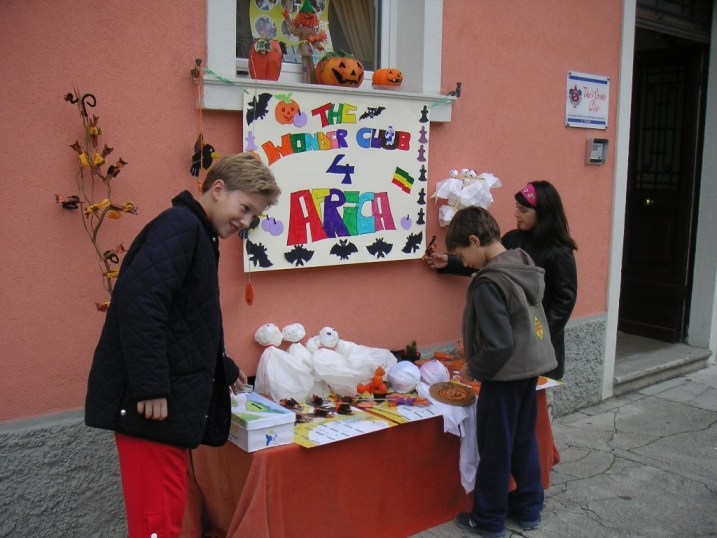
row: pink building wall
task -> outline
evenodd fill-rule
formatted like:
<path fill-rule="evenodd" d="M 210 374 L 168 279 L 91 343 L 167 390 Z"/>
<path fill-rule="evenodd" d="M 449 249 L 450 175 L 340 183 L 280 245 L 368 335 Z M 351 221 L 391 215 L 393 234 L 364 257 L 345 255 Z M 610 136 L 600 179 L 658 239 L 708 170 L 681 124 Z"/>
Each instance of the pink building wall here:
<path fill-rule="evenodd" d="M 198 123 L 190 70 L 196 57 L 206 57 L 205 2 L 201 0 L 101 1 L 4 0 L 0 5 L 0 48 L 3 52 L 0 147 L 4 204 L 0 219 L 0 346 L 2 350 L 0 386 L 0 421 L 15 420 L 82 408 L 87 372 L 104 317 L 93 305 L 106 299 L 92 251 L 77 212 L 65 211 L 54 204 L 54 195 L 75 193 L 76 156 L 69 146 L 84 135 L 76 108 L 62 99 L 74 87 L 96 95 L 104 142 L 129 163 L 114 182 L 113 199 L 135 201 L 141 212 L 103 226 L 103 244 L 129 244 L 139 230 L 181 190 L 195 188 L 188 170 Z M 464 94 L 454 106 L 452 122 L 432 124 L 429 157 L 429 191 L 452 167 L 493 172 L 505 185 L 494 192 L 493 212 L 505 232 L 513 227 L 513 193 L 530 179 L 548 179 L 559 187 L 578 246 L 579 296 L 573 318 L 605 314 L 618 80 L 621 11 L 619 0 L 593 5 L 570 1 L 513 3 L 500 0 L 445 0 L 444 4 L 442 80 L 445 93 L 461 80 Z M 334 326 L 344 338 L 372 346 L 397 348 L 416 338 L 420 347 L 450 343 L 458 339 L 466 280 L 435 275 L 420 262 L 400 262 L 252 274 L 257 299 L 252 307 L 245 305 L 240 241 L 233 239 L 222 243 L 220 271 L 227 349 L 241 367 L 253 375 L 261 350 L 252 337 L 260 324 L 302 322 L 310 336 L 326 325 Z M 605 132 L 564 127 L 566 74 L 570 69 L 611 77 L 609 128 Z M 204 134 L 224 155 L 242 150 L 241 114 L 236 112 L 204 112 Z M 606 166 L 584 165 L 585 139 L 591 136 L 607 137 L 612 142 Z M 437 223 L 436 206 L 429 205 L 427 234 L 444 235 Z"/>

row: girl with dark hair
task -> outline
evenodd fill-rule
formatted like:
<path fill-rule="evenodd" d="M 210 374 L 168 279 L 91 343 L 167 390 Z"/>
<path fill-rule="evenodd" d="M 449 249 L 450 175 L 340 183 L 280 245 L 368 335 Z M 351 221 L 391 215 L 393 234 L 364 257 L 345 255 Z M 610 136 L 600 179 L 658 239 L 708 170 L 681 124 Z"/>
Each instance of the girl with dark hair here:
<path fill-rule="evenodd" d="M 545 269 L 545 287 L 543 305 L 547 318 L 552 342 L 558 363 L 557 368 L 544 374 L 549 377 L 560 380 L 564 375 L 565 352 L 564 345 L 564 329 L 574 308 L 577 292 L 577 276 L 574 252 L 578 248 L 570 235 L 568 224 L 559 193 L 549 181 L 531 181 L 515 195 L 517 228 L 506 233 L 502 238 L 502 242 L 506 249 L 521 248 L 531 256 L 537 266 Z M 475 270 L 464 266 L 460 258 L 446 254 L 435 253 L 427 257 L 428 266 L 444 273 L 471 275 Z"/>

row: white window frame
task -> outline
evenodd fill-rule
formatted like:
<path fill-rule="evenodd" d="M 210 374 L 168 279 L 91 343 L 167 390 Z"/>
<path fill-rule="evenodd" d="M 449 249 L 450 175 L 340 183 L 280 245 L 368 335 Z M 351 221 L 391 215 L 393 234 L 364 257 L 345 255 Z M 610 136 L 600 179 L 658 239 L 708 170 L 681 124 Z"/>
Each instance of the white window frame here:
<path fill-rule="evenodd" d="M 381 10 L 381 49 L 379 53 L 379 65 L 400 68 L 404 75 L 404 83 L 400 91 L 389 91 L 391 96 L 409 100 L 432 101 L 436 103 L 431 109 L 430 121 L 447 122 L 451 121 L 451 106 L 456 97 L 440 95 L 441 72 L 443 0 L 379 0 L 377 8 Z M 297 70 L 288 69 L 283 71 L 279 81 L 261 81 L 237 75 L 236 42 L 236 0 L 207 0 L 207 50 L 206 67 L 219 76 L 204 75 L 204 108 L 218 110 L 242 110 L 244 94 L 237 86 L 245 88 L 259 88 L 306 89 L 307 85 L 301 82 Z M 344 88 L 321 85 L 321 91 L 340 93 L 357 92 L 364 94 L 374 94 L 384 90 L 374 90 L 368 79 L 361 88 Z"/>

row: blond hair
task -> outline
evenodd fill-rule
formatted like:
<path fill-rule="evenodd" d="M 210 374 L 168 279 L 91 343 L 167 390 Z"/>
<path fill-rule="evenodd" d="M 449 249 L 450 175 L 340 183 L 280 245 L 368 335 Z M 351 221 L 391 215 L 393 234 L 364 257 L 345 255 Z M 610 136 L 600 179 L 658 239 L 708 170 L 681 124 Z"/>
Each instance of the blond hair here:
<path fill-rule="evenodd" d="M 271 171 L 266 165 L 262 163 L 258 156 L 248 151 L 224 157 L 215 162 L 209 170 L 202 186 L 202 193 L 207 192 L 217 179 L 221 179 L 228 190 L 240 190 L 246 193 L 264 195 L 269 201 L 269 205 L 274 204 L 281 192 Z"/>

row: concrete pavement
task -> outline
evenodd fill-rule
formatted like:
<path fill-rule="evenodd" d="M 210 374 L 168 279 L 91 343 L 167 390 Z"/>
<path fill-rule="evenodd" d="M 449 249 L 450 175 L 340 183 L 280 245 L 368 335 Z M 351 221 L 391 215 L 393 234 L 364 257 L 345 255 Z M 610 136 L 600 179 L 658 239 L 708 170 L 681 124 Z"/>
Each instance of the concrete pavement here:
<path fill-rule="evenodd" d="M 533 531 L 522 531 L 514 521 L 506 520 L 506 537 L 554 538 L 559 537 L 604 538 L 717 537 L 717 366 L 711 365 L 704 369 L 602 402 L 598 405 L 555 419 L 553 426 L 555 441 L 561 455 L 561 462 L 553 468 L 540 528 Z M 469 536 L 451 521 L 422 532 L 411 538 L 456 538 Z"/>

